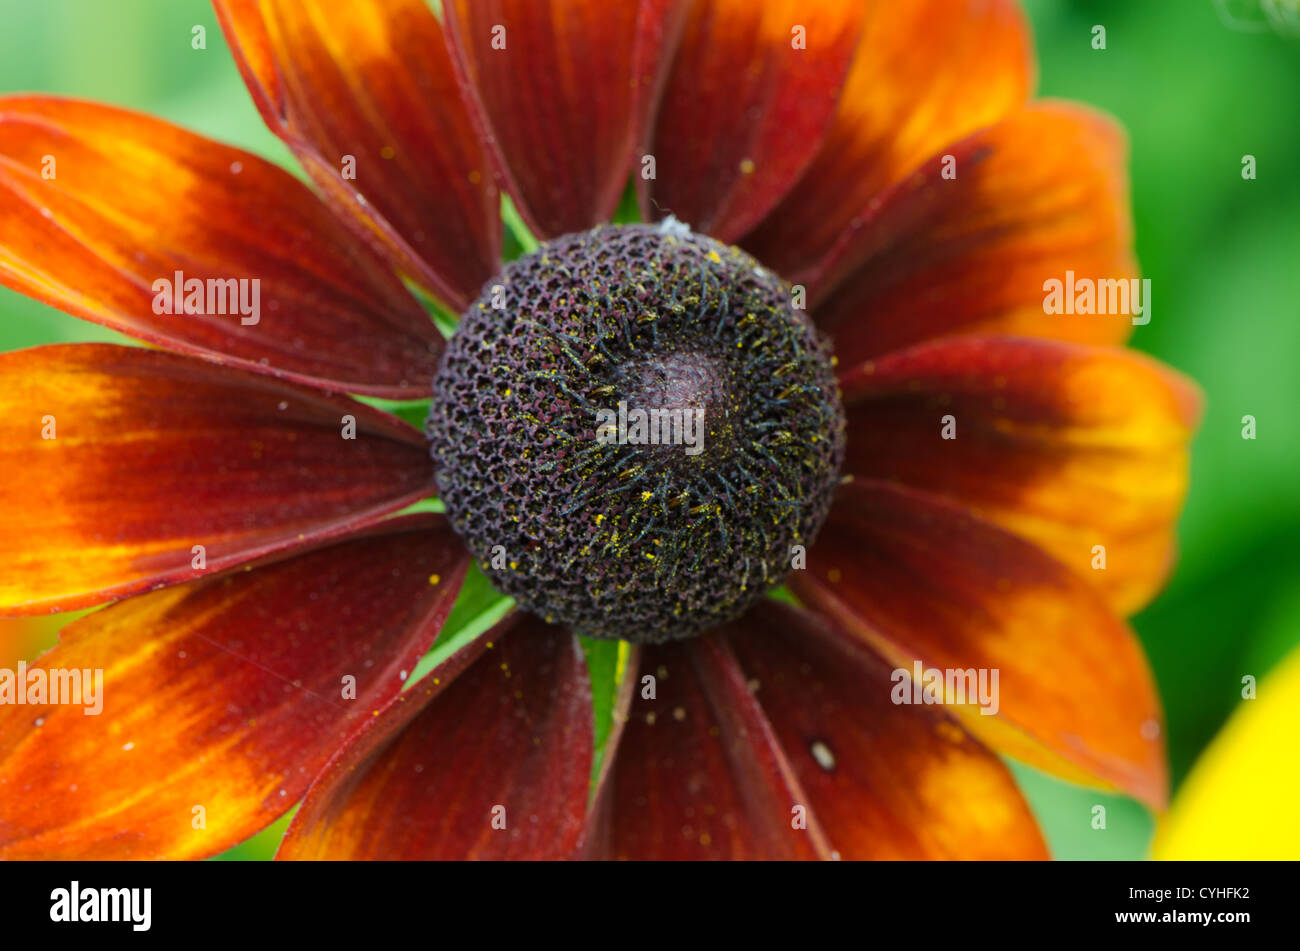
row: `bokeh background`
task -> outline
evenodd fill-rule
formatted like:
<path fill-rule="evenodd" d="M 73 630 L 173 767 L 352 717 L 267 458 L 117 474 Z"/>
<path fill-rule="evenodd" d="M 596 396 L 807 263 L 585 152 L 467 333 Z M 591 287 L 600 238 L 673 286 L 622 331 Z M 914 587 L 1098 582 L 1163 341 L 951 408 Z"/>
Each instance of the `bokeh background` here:
<path fill-rule="evenodd" d="M 1138 256 L 1153 286 L 1153 319 L 1137 330 L 1133 344 L 1189 374 L 1204 386 L 1209 404 L 1194 450 L 1191 492 L 1180 530 L 1182 553 L 1176 575 L 1161 597 L 1133 621 L 1152 661 L 1166 708 L 1176 804 L 1156 835 L 1155 856 L 1300 855 L 1300 653 L 1300 560 L 1300 25 L 1300 0 L 1025 0 L 1037 37 L 1041 95 L 1082 100 L 1115 114 L 1129 130 Z M 207 0 L 0 0 L 0 92 L 41 91 L 91 98 L 140 109 L 291 166 L 287 150 L 265 130 L 248 98 Z M 1150 855 L 1157 821 L 1133 801 L 1080 789 L 1015 766 L 1058 858 L 1136 858 Z M 0 350 L 67 341 L 118 340 L 117 335 L 0 288 Z M 0 621 L 0 667 L 34 656 L 54 641 L 62 620 Z M 283 821 L 227 856 L 260 859 L 272 855 Z M 1242 677 L 1260 680 L 1258 700 L 1242 700 Z M 1242 179 L 1242 156 L 1256 156 L 1257 179 Z M 1242 439 L 1242 416 L 1257 419 L 1257 439 Z M 206 28 L 207 49 L 192 49 L 193 27 Z M 1106 50 L 1093 49 L 1093 26 L 1106 27 Z M 1094 806 L 1106 806 L 1106 829 L 1094 828 Z M 1070 670 L 1044 670 L 1043 677 L 1069 677 Z"/>

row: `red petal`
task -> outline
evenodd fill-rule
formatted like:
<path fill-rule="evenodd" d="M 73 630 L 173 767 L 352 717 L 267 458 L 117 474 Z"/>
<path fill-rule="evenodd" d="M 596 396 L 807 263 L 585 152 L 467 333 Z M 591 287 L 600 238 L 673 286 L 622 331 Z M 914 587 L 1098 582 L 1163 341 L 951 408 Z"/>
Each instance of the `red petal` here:
<path fill-rule="evenodd" d="M 789 582 L 800 599 L 868 643 L 893 666 L 911 670 L 917 660 L 926 668 L 999 670 L 999 712 L 985 716 L 977 706 L 954 706 L 968 730 L 999 750 L 1073 780 L 1115 787 L 1149 804 L 1162 805 L 1168 793 L 1162 718 L 1154 683 L 1136 637 L 1085 582 L 1030 543 L 926 494 L 858 480 L 844 487 L 804 571 L 795 571 Z"/>
<path fill-rule="evenodd" d="M 1047 851 L 1032 815 L 1004 763 L 972 738 L 940 707 L 897 704 L 894 699 L 896 677 L 888 665 L 865 645 L 807 613 L 769 601 L 727 629 L 727 637 L 831 843 L 840 857 L 852 859 L 977 859 L 1048 858 Z"/>
<path fill-rule="evenodd" d="M 213 854 L 241 841 L 289 809 L 304 793 L 311 779 L 349 732 L 401 689 L 402 680 L 431 644 L 455 599 L 469 559 L 443 520 L 423 516 L 387 524 L 379 531 L 250 572 L 211 578 L 133 598 L 76 621 L 64 630 L 60 644 L 34 665 L 53 679 L 55 671 L 102 671 L 102 714 L 86 716 L 86 702 L 0 706 L 0 858 L 86 859 L 189 858 Z"/>
<path fill-rule="evenodd" d="M 875 3 L 869 15 L 832 125 L 812 164 L 775 210 L 744 240 L 744 247 L 788 280 L 815 285 L 818 268 L 840 239 L 880 196 L 928 157 L 982 127 L 998 121 L 1022 106 L 1033 84 L 1032 42 L 1027 21 L 1015 0 L 983 0 L 959 4 L 949 0 L 909 0 L 905 3 Z"/>
<path fill-rule="evenodd" d="M 862 0 L 822 0 L 814 5 L 800 0 L 698 0 L 690 8 L 662 95 L 648 152 L 655 158 L 655 179 L 647 182 L 644 171 L 637 178 L 645 216 L 657 218 L 671 213 L 695 229 L 731 243 L 757 223 L 793 185 L 815 155 L 832 120 L 867 9 Z M 797 48 L 799 29 L 807 48 Z"/>
<path fill-rule="evenodd" d="M 590 841 L 595 857 L 642 859 L 783 859 L 828 857 L 829 849 L 808 801 L 725 641 L 714 636 L 643 649 L 639 676 L 631 683 L 634 699 L 616 745 L 607 748 L 608 775 L 603 779 Z M 646 698 L 652 683 L 655 696 Z"/>
<path fill-rule="evenodd" d="M 935 155 L 855 222 L 856 230 L 846 235 L 818 278 L 813 299 L 817 322 L 832 335 L 840 362 L 854 363 L 930 338 L 965 332 L 1011 333 L 1095 343 L 1120 343 L 1132 332 L 1130 314 L 1090 315 L 1045 313 L 1046 282 L 1052 279 L 1125 280 L 1135 278 L 1123 132 L 1101 115 L 1068 104 L 1039 104 L 949 147 L 943 155 Z M 944 179 L 945 155 L 953 156 L 956 178 Z"/>
<path fill-rule="evenodd" d="M 421 434 L 395 418 L 347 399 L 271 378 L 158 351 L 91 344 L 43 347 L 0 355 L 0 470 L 23 475 L 0 486 L 0 611 L 30 613 L 83 607 L 163 584 L 191 580 L 249 560 L 356 529 L 433 492 L 432 470 Z M 343 439 L 344 415 L 355 418 L 355 439 Z M 207 567 L 194 568 L 202 553 Z"/>
<path fill-rule="evenodd" d="M 557 5 L 527 0 L 501 0 L 490 4 L 472 0 L 452 0 L 443 6 L 453 58 L 484 141 L 490 144 L 499 174 L 531 229 L 547 238 L 590 228 L 612 217 L 626 185 L 634 150 L 643 141 L 664 35 L 665 4 L 660 2 L 569 0 Z"/>
<path fill-rule="evenodd" d="M 426 395 L 444 344 L 428 315 L 382 259 L 341 226 L 310 190 L 284 171 L 248 153 L 212 142 L 164 122 L 110 107 L 45 97 L 0 97 L 0 225 L 6 244 L 0 259 L 0 282 L 70 313 L 161 346 L 327 388 L 397 398 Z M 192 281 L 204 282 L 203 314 L 176 311 L 177 293 Z M 236 288 L 243 300 L 225 294 Z"/>
<path fill-rule="evenodd" d="M 1145 604 L 1163 585 L 1174 554 L 1174 528 L 1187 488 L 1188 445 L 1199 411 L 1200 396 L 1191 381 L 1136 353 L 1026 338 L 963 336 L 926 344 L 846 369 L 840 381 L 848 412 L 847 474 L 899 482 L 945 495 L 1038 544 L 1101 590 L 1116 609 L 1128 613 Z M 953 416 L 956 439 L 941 439 L 942 419 Z M 1104 548 L 1104 570 L 1097 570 L 1098 544 Z"/>
<path fill-rule="evenodd" d="M 269 128 L 288 144 L 327 199 L 355 228 L 391 256 L 398 266 L 457 310 L 463 310 L 498 268 L 501 232 L 499 200 L 485 157 L 460 97 L 440 27 L 424 0 L 295 0 L 291 3 L 251 0 L 214 0 L 217 14 L 253 98 Z"/>
<path fill-rule="evenodd" d="M 590 685 L 580 644 L 574 636 L 529 616 L 516 614 L 456 654 L 370 720 L 334 758 L 312 786 L 281 847 L 279 858 L 418 859 L 533 859 L 566 857 L 575 850 L 582 826 L 591 771 L 592 717 Z"/>

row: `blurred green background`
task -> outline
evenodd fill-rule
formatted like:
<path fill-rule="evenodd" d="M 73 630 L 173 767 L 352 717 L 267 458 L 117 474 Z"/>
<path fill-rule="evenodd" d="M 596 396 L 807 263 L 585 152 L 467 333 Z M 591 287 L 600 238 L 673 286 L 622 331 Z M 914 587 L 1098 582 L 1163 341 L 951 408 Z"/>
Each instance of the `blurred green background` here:
<path fill-rule="evenodd" d="M 1036 31 L 1041 95 L 1082 100 L 1115 114 L 1128 129 L 1139 257 L 1153 285 L 1153 320 L 1137 330 L 1133 344 L 1196 378 L 1207 392 L 1208 408 L 1194 448 L 1191 493 L 1181 527 L 1182 557 L 1166 593 L 1134 620 L 1155 669 L 1167 712 L 1171 764 L 1176 785 L 1240 700 L 1242 675 L 1264 676 L 1300 639 L 1300 260 L 1300 40 L 1263 27 L 1257 0 L 1025 0 Z M 90 98 L 141 109 L 290 166 L 288 152 L 265 130 L 249 100 L 206 0 L 0 0 L 0 92 L 43 91 Z M 1146 811 L 1130 801 L 1070 786 L 1016 767 L 1057 857 L 1128 858 L 1146 855 L 1153 825 Z M 0 350 L 66 341 L 118 339 L 116 335 L 0 288 Z M 272 853 L 283 822 L 228 855 L 265 858 Z M 49 642 L 58 624 L 45 619 L 23 629 L 29 654 Z M 1258 419 L 1258 439 L 1241 439 L 1241 418 L 1249 413 Z M 1258 179 L 1242 180 L 1242 156 L 1257 157 Z M 1107 829 L 1092 828 L 1092 807 L 1107 805 Z M 207 50 L 191 48 L 192 28 L 206 27 Z M 1106 27 L 1106 50 L 1092 49 L 1092 27 Z M 19 636 L 14 622 L 0 622 L 0 635 Z"/>

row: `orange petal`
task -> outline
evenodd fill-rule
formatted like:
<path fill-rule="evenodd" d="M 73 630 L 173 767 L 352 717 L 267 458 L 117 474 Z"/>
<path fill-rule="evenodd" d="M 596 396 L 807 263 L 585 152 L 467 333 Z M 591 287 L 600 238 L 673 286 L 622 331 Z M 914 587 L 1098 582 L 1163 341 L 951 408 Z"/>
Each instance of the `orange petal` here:
<path fill-rule="evenodd" d="M 573 635 L 518 613 L 457 653 L 378 714 L 334 757 L 312 787 L 288 831 L 278 857 L 284 859 L 532 859 L 566 857 L 574 851 L 586 809 L 592 754 L 592 715 L 590 685 L 580 644 Z"/>
<path fill-rule="evenodd" d="M 402 399 L 426 395 L 444 346 L 426 312 L 382 259 L 342 227 L 313 193 L 288 173 L 251 154 L 219 144 L 154 119 L 106 106 L 46 97 L 0 97 L 0 269 L 1 283 L 73 314 L 161 346 L 328 388 Z"/>
<path fill-rule="evenodd" d="M 724 640 L 711 636 L 689 641 L 642 648 L 640 674 L 631 680 L 632 699 L 626 720 L 606 751 L 607 774 L 602 779 L 588 843 L 593 857 L 641 859 L 784 859 L 830 857 L 829 847 L 808 801 Z"/>
<path fill-rule="evenodd" d="M 1015 0 L 909 0 L 905 3 L 876 2 L 872 5 L 834 119 L 819 152 L 798 183 L 742 245 L 792 282 L 809 283 L 842 234 L 892 185 L 901 180 L 926 158 L 982 127 L 997 122 L 1022 106 L 1033 85 L 1032 41 L 1027 21 Z"/>
<path fill-rule="evenodd" d="M 402 270 L 429 288 L 455 310 L 463 310 L 498 268 L 501 233 L 499 199 L 488 164 L 460 97 L 440 27 L 424 0 L 294 0 L 214 0 L 217 14 L 253 98 L 268 127 L 290 147 L 327 199 L 353 227 L 389 254 Z"/>
<path fill-rule="evenodd" d="M 840 381 L 847 409 L 849 435 L 845 473 L 901 483 L 944 495 L 1038 544 L 1099 589 L 1115 609 L 1128 614 L 1148 602 L 1164 583 L 1174 556 L 1173 530 L 1188 486 L 1188 443 L 1199 413 L 1200 398 L 1194 383 L 1138 353 L 1027 338 L 963 336 L 925 344 L 842 370 Z M 943 418 L 951 414 L 956 438 L 942 439 Z"/>
<path fill-rule="evenodd" d="M 897 704 L 894 699 L 898 679 L 887 664 L 864 643 L 804 611 L 770 601 L 726 629 L 726 636 L 835 852 L 845 859 L 981 859 L 1048 858 L 1046 848 L 1031 812 L 1002 761 L 977 742 L 942 707 Z"/>
<path fill-rule="evenodd" d="M 1123 132 L 1107 118 L 1074 105 L 1037 104 L 934 155 L 857 220 L 817 277 L 812 300 L 817 322 L 832 335 L 840 361 L 852 363 L 931 338 L 962 332 L 1012 333 L 1094 343 L 1120 343 L 1129 336 L 1135 316 L 1046 313 L 1048 281 L 1053 280 L 1124 281 L 1135 278 Z M 943 177 L 950 166 L 956 178 Z"/>
<path fill-rule="evenodd" d="M 655 159 L 654 179 L 647 179 L 644 166 L 637 178 L 646 217 L 660 218 L 671 213 L 695 229 L 731 243 L 757 223 L 793 185 L 815 155 L 832 120 L 864 20 L 866 5 L 860 0 L 822 0 L 814 5 L 800 0 L 699 0 L 689 7 L 664 87 L 647 152 Z"/>
<path fill-rule="evenodd" d="M 456 598 L 469 558 L 441 518 L 420 516 L 387 524 L 381 530 L 249 572 L 211 578 L 135 597 L 74 622 L 63 631 L 60 644 L 31 666 L 52 684 L 56 673 L 88 671 L 94 694 L 73 694 L 76 704 L 49 702 L 0 706 L 0 859 L 105 859 L 195 858 L 218 853 L 264 827 L 295 804 L 335 748 L 378 706 L 397 694 L 406 675 L 429 647 Z"/>
<path fill-rule="evenodd" d="M 794 572 L 789 583 L 800 599 L 869 644 L 894 667 L 998 671 L 998 713 L 988 716 L 976 705 L 954 706 L 967 729 L 996 749 L 1075 781 L 1119 789 L 1151 805 L 1162 805 L 1168 794 L 1162 716 L 1152 677 L 1136 637 L 1085 582 L 1028 542 L 927 494 L 862 480 L 844 486 L 817 544 L 809 553 L 807 570 Z"/>
<path fill-rule="evenodd" d="M 593 227 L 611 218 L 625 189 L 635 148 L 642 143 L 659 65 L 666 9 L 663 3 L 609 2 L 605 0 L 567 0 L 557 5 L 529 0 L 501 0 L 490 5 L 474 0 L 452 0 L 443 6 L 453 57 L 484 141 L 491 145 L 498 170 L 525 221 L 540 236 L 548 238 Z"/>
<path fill-rule="evenodd" d="M 0 487 L 0 611 L 23 614 L 83 607 L 160 585 L 189 580 L 256 558 L 356 529 L 433 492 L 432 471 L 420 433 L 393 417 L 347 399 L 275 379 L 162 352 L 114 345 L 47 346 L 0 355 L 0 469 L 15 475 Z"/>

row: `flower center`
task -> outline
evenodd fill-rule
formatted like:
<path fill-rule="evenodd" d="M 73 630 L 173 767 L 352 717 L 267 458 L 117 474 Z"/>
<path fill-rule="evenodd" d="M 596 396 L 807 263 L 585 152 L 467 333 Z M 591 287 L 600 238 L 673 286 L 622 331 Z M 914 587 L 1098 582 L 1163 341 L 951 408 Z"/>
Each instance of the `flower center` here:
<path fill-rule="evenodd" d="M 786 575 L 825 520 L 842 460 L 844 417 L 827 346 L 792 300 L 792 289 L 746 253 L 692 232 L 670 219 L 669 224 L 609 226 L 556 239 L 508 265 L 463 316 L 436 377 L 428 429 L 438 488 L 452 524 L 494 584 L 528 610 L 587 635 L 646 643 L 688 637 L 735 618 Z"/>

